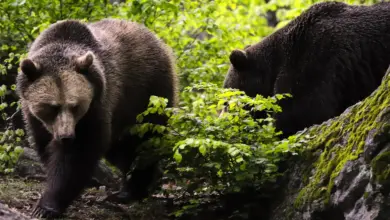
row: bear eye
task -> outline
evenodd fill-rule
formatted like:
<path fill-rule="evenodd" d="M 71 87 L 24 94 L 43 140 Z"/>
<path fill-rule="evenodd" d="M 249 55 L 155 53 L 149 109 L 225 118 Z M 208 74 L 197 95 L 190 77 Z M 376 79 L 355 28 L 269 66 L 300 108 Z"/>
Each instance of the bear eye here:
<path fill-rule="evenodd" d="M 48 104 L 44 107 L 47 108 L 49 113 L 54 116 L 57 115 L 60 110 L 61 106 L 56 104 Z"/>
<path fill-rule="evenodd" d="M 74 105 L 70 107 L 71 112 L 75 114 L 78 110 L 78 105 Z"/>
<path fill-rule="evenodd" d="M 44 108 L 45 108 L 51 111 L 52 112 L 57 112 L 59 111 L 61 106 L 57 104 L 44 104 Z"/>
<path fill-rule="evenodd" d="M 52 111 L 54 110 L 58 110 L 60 109 L 60 105 L 57 104 L 43 103 L 39 105 L 40 109 L 43 110 L 47 111 L 48 110 Z"/>
<path fill-rule="evenodd" d="M 53 104 L 45 103 L 39 106 L 38 114 L 40 118 L 46 121 L 47 120 L 53 120 L 56 116 L 60 110 L 61 106 L 57 104 Z"/>

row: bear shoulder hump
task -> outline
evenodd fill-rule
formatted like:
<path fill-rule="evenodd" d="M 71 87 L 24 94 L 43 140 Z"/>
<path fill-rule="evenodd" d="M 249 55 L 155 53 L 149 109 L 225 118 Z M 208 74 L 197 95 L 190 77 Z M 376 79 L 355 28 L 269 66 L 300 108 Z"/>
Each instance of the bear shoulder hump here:
<path fill-rule="evenodd" d="M 59 42 L 71 42 L 89 44 L 95 40 L 94 36 L 87 25 L 83 22 L 76 20 L 71 19 L 67 20 L 62 20 L 55 23 L 51 25 L 43 32 L 38 40 L 41 46 L 48 43 Z"/>

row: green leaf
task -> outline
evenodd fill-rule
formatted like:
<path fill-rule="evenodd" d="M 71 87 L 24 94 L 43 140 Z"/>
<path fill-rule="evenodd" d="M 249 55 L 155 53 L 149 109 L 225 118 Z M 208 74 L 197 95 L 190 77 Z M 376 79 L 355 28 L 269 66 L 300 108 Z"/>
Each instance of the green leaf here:
<path fill-rule="evenodd" d="M 204 157 L 206 153 L 206 147 L 203 145 L 202 144 L 199 148 L 199 151 Z"/>
<path fill-rule="evenodd" d="M 182 161 L 182 155 L 180 154 L 178 150 L 176 150 L 174 154 L 174 158 L 178 164 L 179 163 Z"/>
<path fill-rule="evenodd" d="M 140 123 L 142 122 L 144 118 L 142 114 L 138 114 L 140 115 L 137 115 L 136 120 L 139 124 Z"/>

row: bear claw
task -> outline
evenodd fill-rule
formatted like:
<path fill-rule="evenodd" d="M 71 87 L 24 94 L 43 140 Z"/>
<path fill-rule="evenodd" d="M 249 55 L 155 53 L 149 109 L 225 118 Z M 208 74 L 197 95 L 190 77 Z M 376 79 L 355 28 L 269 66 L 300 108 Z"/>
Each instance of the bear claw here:
<path fill-rule="evenodd" d="M 56 218 L 60 216 L 60 212 L 54 209 L 46 207 L 42 207 L 39 205 L 37 205 L 33 210 L 31 214 L 31 217 L 36 218 Z"/>

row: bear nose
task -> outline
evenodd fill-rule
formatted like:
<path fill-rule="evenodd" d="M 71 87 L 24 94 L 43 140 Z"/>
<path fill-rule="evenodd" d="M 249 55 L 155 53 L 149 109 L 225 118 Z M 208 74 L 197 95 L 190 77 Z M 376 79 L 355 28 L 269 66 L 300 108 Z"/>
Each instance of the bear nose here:
<path fill-rule="evenodd" d="M 63 135 L 65 136 L 61 136 L 60 139 L 63 144 L 68 145 L 66 144 L 71 144 L 74 140 L 74 135 Z"/>

